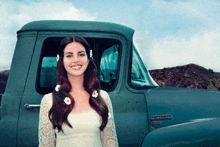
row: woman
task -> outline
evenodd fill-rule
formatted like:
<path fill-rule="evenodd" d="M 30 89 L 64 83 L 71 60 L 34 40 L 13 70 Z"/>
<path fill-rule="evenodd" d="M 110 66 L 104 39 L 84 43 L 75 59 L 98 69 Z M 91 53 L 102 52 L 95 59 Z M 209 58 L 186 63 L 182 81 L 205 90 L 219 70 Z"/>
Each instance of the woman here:
<path fill-rule="evenodd" d="M 59 52 L 57 56 L 57 64 L 58 84 L 53 92 L 44 96 L 41 102 L 39 126 L 39 146 L 47 146 L 45 147 L 54 146 L 61 147 L 65 146 L 94 147 L 112 147 L 118 146 L 117 138 L 113 116 L 113 113 L 111 101 L 107 92 L 100 90 L 100 83 L 97 77 L 97 69 L 92 58 L 92 53 L 89 49 L 89 46 L 87 42 L 84 38 L 78 36 L 72 37 L 70 36 L 63 39 L 60 44 Z"/>

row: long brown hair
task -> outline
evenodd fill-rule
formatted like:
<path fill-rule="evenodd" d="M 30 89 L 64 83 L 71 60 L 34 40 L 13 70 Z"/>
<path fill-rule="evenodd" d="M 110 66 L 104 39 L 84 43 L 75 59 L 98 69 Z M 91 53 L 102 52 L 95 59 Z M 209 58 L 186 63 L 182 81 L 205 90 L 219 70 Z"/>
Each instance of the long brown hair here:
<path fill-rule="evenodd" d="M 59 60 L 57 63 L 57 67 L 58 83 L 60 86 L 60 90 L 58 91 L 54 90 L 52 94 L 53 98 L 53 104 L 48 114 L 51 122 L 52 122 L 54 129 L 58 128 L 58 131 L 63 131 L 62 128 L 62 124 L 64 123 L 68 125 L 68 126 L 72 128 L 71 124 L 68 122 L 67 118 L 69 114 L 72 110 L 75 104 L 74 99 L 69 93 L 72 87 L 68 79 L 66 69 L 65 71 L 63 60 L 65 47 L 70 43 L 75 42 L 77 42 L 83 45 L 86 51 L 87 56 L 90 61 L 86 70 L 84 73 L 84 80 L 83 85 L 85 90 L 90 94 L 89 103 L 92 108 L 102 117 L 102 123 L 99 130 L 103 130 L 107 123 L 108 119 L 108 109 L 106 104 L 101 97 L 100 94 L 98 95 L 97 99 L 92 97 L 92 93 L 95 89 L 99 93 L 100 93 L 100 81 L 97 77 L 97 68 L 92 58 L 93 57 L 89 57 L 90 53 L 90 47 L 87 41 L 83 38 L 79 36 L 68 36 L 61 41 L 58 53 L 59 55 Z M 66 105 L 64 101 L 64 97 L 68 97 L 72 100 L 70 105 Z"/>

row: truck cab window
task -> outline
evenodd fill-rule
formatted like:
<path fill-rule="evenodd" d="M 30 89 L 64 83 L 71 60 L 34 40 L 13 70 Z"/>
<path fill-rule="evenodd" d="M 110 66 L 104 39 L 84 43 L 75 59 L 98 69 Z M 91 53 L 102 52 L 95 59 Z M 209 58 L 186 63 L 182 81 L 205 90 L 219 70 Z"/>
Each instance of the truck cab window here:
<path fill-rule="evenodd" d="M 57 80 L 56 68 L 57 64 L 56 57 L 44 57 L 42 61 L 41 69 L 40 74 L 40 83 L 41 87 L 55 87 L 57 83 L 58 79 Z"/>
<path fill-rule="evenodd" d="M 116 85 L 118 69 L 118 58 L 120 51 L 121 45 L 120 41 L 119 41 L 115 39 L 105 38 L 86 38 L 86 39 L 89 43 L 93 51 L 93 59 L 97 66 L 98 70 L 98 76 L 100 80 L 101 84 L 101 88 L 107 91 L 109 91 L 113 90 Z M 42 94 L 52 92 L 57 83 L 58 80 L 56 70 L 57 63 L 56 58 L 57 53 L 60 41 L 64 38 L 62 37 L 52 37 L 45 39 L 42 48 L 41 56 L 38 71 L 36 86 L 37 91 Z"/>

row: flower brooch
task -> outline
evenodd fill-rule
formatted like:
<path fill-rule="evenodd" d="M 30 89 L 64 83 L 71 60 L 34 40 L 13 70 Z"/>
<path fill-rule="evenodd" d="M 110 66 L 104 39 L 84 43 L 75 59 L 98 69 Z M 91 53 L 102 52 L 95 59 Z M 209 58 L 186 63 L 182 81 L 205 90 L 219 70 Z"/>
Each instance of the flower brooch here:
<path fill-rule="evenodd" d="M 57 54 L 57 58 L 56 59 L 58 63 L 60 56 L 59 58 L 59 54 Z"/>
<path fill-rule="evenodd" d="M 64 101 L 66 105 L 70 105 L 71 103 L 71 99 L 68 97 L 66 97 L 65 96 Z M 57 93 L 59 91 L 61 86 L 60 85 L 56 85 L 55 90 Z"/>
<path fill-rule="evenodd" d="M 69 97 L 65 97 L 64 101 L 66 105 L 70 105 L 71 103 L 71 99 Z"/>
<path fill-rule="evenodd" d="M 97 98 L 98 97 L 98 93 L 97 90 L 94 90 L 92 94 L 92 97 Z"/>
<path fill-rule="evenodd" d="M 57 93 L 59 91 L 61 86 L 60 85 L 56 85 L 55 90 Z"/>
<path fill-rule="evenodd" d="M 93 58 L 93 54 L 91 49 L 90 52 L 90 58 Z"/>

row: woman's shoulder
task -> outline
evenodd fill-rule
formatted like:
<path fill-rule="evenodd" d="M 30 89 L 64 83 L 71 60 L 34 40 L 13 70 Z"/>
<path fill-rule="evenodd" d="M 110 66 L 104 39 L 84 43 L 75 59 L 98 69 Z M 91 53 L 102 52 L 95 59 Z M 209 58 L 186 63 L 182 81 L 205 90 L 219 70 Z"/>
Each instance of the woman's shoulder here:
<path fill-rule="evenodd" d="M 106 91 L 102 90 L 100 90 L 100 95 L 103 100 L 107 103 L 109 103 L 110 100 L 111 102 L 109 95 Z"/>
<path fill-rule="evenodd" d="M 49 94 L 45 94 L 42 99 L 41 102 L 41 104 L 46 104 L 44 103 L 48 104 L 52 104 L 52 93 L 47 93 Z"/>
<path fill-rule="evenodd" d="M 100 96 L 104 99 L 109 99 L 109 95 L 106 91 L 102 90 L 100 90 Z"/>

